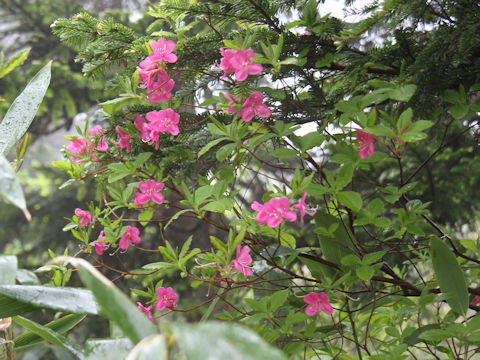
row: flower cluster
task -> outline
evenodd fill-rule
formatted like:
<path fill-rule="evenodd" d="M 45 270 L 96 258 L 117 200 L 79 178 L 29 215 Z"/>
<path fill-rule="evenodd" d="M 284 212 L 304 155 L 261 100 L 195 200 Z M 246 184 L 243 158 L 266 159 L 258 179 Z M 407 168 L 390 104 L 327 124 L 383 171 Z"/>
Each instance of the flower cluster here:
<path fill-rule="evenodd" d="M 153 53 L 147 56 L 144 60 L 140 62 L 137 68 L 143 88 L 147 88 L 147 97 L 150 102 L 166 102 L 170 100 L 171 92 L 175 84 L 174 80 L 169 78 L 167 73 L 164 69 L 165 63 L 175 63 L 178 59 L 176 55 L 171 52 L 175 49 L 175 44 L 173 41 L 160 38 L 157 42 L 153 41 L 149 43 L 153 51 Z"/>
<path fill-rule="evenodd" d="M 242 105 L 242 109 L 238 113 L 239 117 L 246 122 L 250 122 L 255 115 L 262 118 L 266 118 L 270 117 L 271 113 L 270 109 L 263 103 L 264 95 L 261 93 L 255 91 L 250 95 Z M 240 102 L 240 99 L 231 94 L 226 94 L 225 97 L 230 100 L 228 105 L 233 105 Z M 227 110 L 229 114 L 233 114 L 237 112 L 237 108 L 229 107 Z"/>
<path fill-rule="evenodd" d="M 262 65 L 251 61 L 251 58 L 255 57 L 255 52 L 251 49 L 244 49 L 238 50 L 230 49 L 226 49 L 221 48 L 220 51 L 222 56 L 223 56 L 220 63 L 220 67 L 224 72 L 222 79 L 226 76 L 226 74 L 234 73 L 237 81 L 244 81 L 250 75 L 255 75 L 260 74 L 263 70 Z"/>
<path fill-rule="evenodd" d="M 174 309 L 175 307 L 175 303 L 178 298 L 178 294 L 174 293 L 173 289 L 170 287 L 167 288 L 163 287 L 159 287 L 156 292 L 157 292 L 157 296 L 156 309 L 160 311 L 164 310 L 165 308 Z M 146 307 L 140 302 L 137 302 L 137 305 L 140 310 L 145 313 L 150 320 L 154 323 L 154 318 L 152 313 L 153 305 Z"/>
<path fill-rule="evenodd" d="M 168 107 L 166 110 L 152 111 L 146 114 L 146 118 L 148 122 L 141 115 L 136 115 L 134 124 L 140 133 L 140 136 L 143 141 L 151 145 L 155 143 L 155 149 L 159 149 L 159 137 L 160 133 L 168 133 L 174 136 L 179 135 L 179 129 L 178 124 L 180 119 L 180 115 Z"/>
<path fill-rule="evenodd" d="M 252 269 L 248 266 L 252 264 L 252 259 L 249 253 L 250 249 L 247 245 L 242 248 L 240 244 L 238 244 L 237 249 L 237 255 L 236 259 L 234 259 L 229 267 L 229 272 L 234 268 L 238 273 L 242 273 L 246 277 L 251 276 L 253 273 Z"/>
<path fill-rule="evenodd" d="M 374 153 L 374 144 L 376 140 L 373 134 L 367 133 L 360 130 L 356 130 L 357 135 L 357 139 L 360 145 L 360 149 L 358 150 L 360 158 L 364 159 L 364 158 L 368 156 L 372 156 Z"/>
<path fill-rule="evenodd" d="M 72 157 L 71 159 L 75 162 L 80 164 L 85 163 L 84 157 L 87 157 L 96 163 L 98 160 L 93 151 L 106 152 L 108 148 L 105 135 L 106 131 L 99 124 L 89 131 L 89 137 L 85 139 L 81 137 L 75 137 L 71 139 L 69 145 L 67 146 L 67 150 L 72 153 L 77 154 L 83 158 Z"/>
<path fill-rule="evenodd" d="M 120 239 L 119 244 L 120 249 L 125 250 L 127 250 L 131 243 L 138 243 L 142 240 L 141 239 L 139 235 L 140 231 L 137 227 L 128 226 L 127 229 Z"/>
<path fill-rule="evenodd" d="M 88 225 L 92 220 L 92 216 L 90 213 L 79 208 L 76 208 L 75 210 L 75 214 L 79 219 L 79 224 L 83 226 L 88 226 Z"/>
<path fill-rule="evenodd" d="M 103 252 L 109 248 L 109 243 L 106 241 L 101 240 L 106 238 L 105 234 L 104 236 L 104 231 L 101 231 L 96 241 L 93 242 L 95 246 L 95 250 L 98 255 L 103 255 Z"/>

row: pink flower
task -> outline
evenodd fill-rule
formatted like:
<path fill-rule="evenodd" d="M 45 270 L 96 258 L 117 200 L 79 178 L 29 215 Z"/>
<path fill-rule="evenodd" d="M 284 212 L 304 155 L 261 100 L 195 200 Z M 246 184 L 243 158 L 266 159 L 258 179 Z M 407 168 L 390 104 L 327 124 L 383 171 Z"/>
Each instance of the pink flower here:
<path fill-rule="evenodd" d="M 146 120 L 141 116 L 137 114 L 136 116 L 135 114 L 135 119 L 134 123 L 135 127 L 139 130 L 142 141 L 146 142 L 151 145 L 154 141 L 150 138 L 150 134 L 149 130 L 145 127 L 146 123 Z"/>
<path fill-rule="evenodd" d="M 268 201 L 263 205 L 255 201 L 251 206 L 252 209 L 258 211 L 258 214 L 256 215 L 256 219 L 259 225 L 263 225 L 267 224 L 268 227 L 274 228 L 280 225 L 284 217 L 287 221 L 291 222 L 297 220 L 297 215 L 294 211 L 290 210 L 290 204 L 288 198 L 284 197 L 279 198 L 274 198 Z"/>
<path fill-rule="evenodd" d="M 307 215 L 313 216 L 316 212 L 316 210 L 314 209 L 308 209 L 306 203 L 305 199 L 306 201 L 307 192 L 304 192 L 304 194 L 302 196 L 300 203 L 293 205 L 293 208 L 298 210 L 300 213 L 300 221 L 302 225 L 304 223 L 303 219 L 306 213 Z"/>
<path fill-rule="evenodd" d="M 144 126 L 150 131 L 150 138 L 154 139 L 158 138 L 158 134 L 166 132 L 170 134 L 175 136 L 179 134 L 179 129 L 178 124 L 180 119 L 180 115 L 168 107 L 166 110 L 152 111 L 146 114 L 146 119 L 151 122 Z"/>
<path fill-rule="evenodd" d="M 319 293 L 311 292 L 304 297 L 304 301 L 308 304 L 306 308 L 305 313 L 310 317 L 315 315 L 322 311 L 328 315 L 330 315 L 333 313 L 333 309 L 331 305 L 328 300 L 328 296 L 323 292 Z"/>
<path fill-rule="evenodd" d="M 225 94 L 225 99 L 226 97 L 229 101 L 228 105 L 232 105 L 239 104 L 241 103 L 241 99 L 235 96 L 236 95 L 228 94 L 229 93 Z M 238 111 L 237 109 L 232 107 L 227 107 L 228 114 L 232 115 Z"/>
<path fill-rule="evenodd" d="M 67 150 L 72 153 L 78 154 L 83 156 L 85 154 L 86 150 L 86 143 L 84 139 L 80 137 L 76 137 L 72 139 L 71 138 L 69 145 L 67 146 Z M 75 162 L 82 163 L 84 162 L 79 158 L 74 157 L 70 158 Z"/>
<path fill-rule="evenodd" d="M 150 89 L 153 85 L 158 73 L 163 70 L 158 63 L 153 61 L 151 57 L 144 58 L 144 60 L 140 62 L 137 68 L 140 77 L 139 80 L 141 83 L 140 87 Z"/>
<path fill-rule="evenodd" d="M 108 147 L 108 145 L 106 141 L 106 135 L 105 137 L 106 130 L 104 129 L 99 125 L 97 125 L 89 131 L 89 136 L 94 139 L 93 140 L 93 146 L 89 141 L 89 148 L 90 152 L 94 150 L 98 151 L 103 152 L 107 151 Z"/>
<path fill-rule="evenodd" d="M 167 73 L 164 69 L 156 73 L 158 79 L 154 82 L 151 82 L 151 86 L 147 86 L 147 97 L 150 102 L 168 102 L 170 98 L 172 90 L 175 84 L 174 80 L 169 78 Z"/>
<path fill-rule="evenodd" d="M 236 81 L 244 81 L 250 75 L 255 75 L 261 73 L 263 69 L 262 65 L 249 60 L 256 55 L 252 49 L 243 50 L 245 49 L 238 50 L 230 49 L 224 50 L 226 49 L 221 48 L 220 51 L 223 56 L 220 63 L 220 68 L 224 70 L 224 74 L 222 79 L 226 76 L 224 75 L 231 73 L 235 73 Z"/>
<path fill-rule="evenodd" d="M 175 47 L 175 42 L 171 40 L 166 40 L 165 38 L 161 38 L 156 42 L 152 41 L 149 43 L 154 53 L 148 56 L 154 61 L 162 61 L 170 63 L 175 63 L 178 59 L 176 55 L 172 53 Z"/>
<path fill-rule="evenodd" d="M 76 208 L 75 211 L 75 215 L 77 215 L 79 219 L 79 224 L 83 226 L 88 226 L 88 225 L 92 220 L 92 216 L 90 213 L 79 208 Z"/>
<path fill-rule="evenodd" d="M 139 183 L 138 188 L 142 192 L 136 193 L 134 189 L 135 198 L 133 203 L 138 206 L 142 206 L 147 203 L 151 200 L 158 204 L 163 204 L 163 195 L 161 192 L 163 189 L 165 184 L 161 182 L 157 182 L 154 180 L 150 179 Z"/>
<path fill-rule="evenodd" d="M 255 115 L 263 118 L 267 118 L 271 115 L 271 111 L 267 106 L 263 104 L 263 99 L 264 97 L 262 93 L 258 92 L 253 92 L 247 99 L 244 103 L 242 110 L 239 111 L 239 117 L 243 119 L 246 122 L 250 122 Z"/>
<path fill-rule="evenodd" d="M 121 237 L 119 244 L 120 249 L 125 250 L 130 246 L 130 243 L 138 243 L 142 240 L 139 236 L 139 229 L 135 227 L 129 226 L 128 226 L 126 231 Z"/>
<path fill-rule="evenodd" d="M 160 286 L 157 290 L 157 295 L 158 299 L 156 305 L 156 309 L 160 311 L 164 310 L 165 308 L 174 309 L 176 300 L 177 300 L 178 296 L 179 295 L 174 293 L 172 288 L 171 287 L 165 288 Z"/>
<path fill-rule="evenodd" d="M 367 156 L 372 156 L 374 153 L 374 144 L 376 140 L 373 134 L 367 133 L 360 130 L 357 130 L 357 139 L 360 145 L 359 155 L 362 159 L 366 157 Z"/>
<path fill-rule="evenodd" d="M 103 252 L 109 248 L 109 242 L 105 241 L 103 241 L 99 240 L 102 239 L 106 238 L 104 234 L 104 231 L 101 231 L 96 241 L 93 242 L 95 246 L 95 250 L 98 255 L 103 255 Z"/>
<path fill-rule="evenodd" d="M 144 305 L 140 302 L 137 302 L 137 305 L 140 310 L 146 314 L 149 319 L 153 322 L 154 322 L 154 319 L 152 314 L 152 310 L 153 306 L 152 305 L 147 307 L 143 306 Z"/>
<path fill-rule="evenodd" d="M 119 126 L 116 126 L 116 130 L 120 137 L 118 143 L 118 147 L 119 145 L 120 149 L 127 148 L 127 152 L 128 154 L 131 150 L 130 141 L 130 137 L 133 135 L 125 133 Z"/>
<path fill-rule="evenodd" d="M 477 297 L 476 295 L 471 304 L 472 305 L 480 305 L 480 296 L 477 295 Z"/>
<path fill-rule="evenodd" d="M 253 273 L 252 269 L 248 266 L 252 263 L 252 259 L 249 253 L 250 249 L 247 245 L 242 248 L 240 244 L 238 244 L 237 249 L 237 258 L 233 260 L 231 266 L 230 264 L 229 272 L 233 266 L 234 268 L 235 266 L 236 271 L 245 275 L 245 277 L 251 276 Z"/>

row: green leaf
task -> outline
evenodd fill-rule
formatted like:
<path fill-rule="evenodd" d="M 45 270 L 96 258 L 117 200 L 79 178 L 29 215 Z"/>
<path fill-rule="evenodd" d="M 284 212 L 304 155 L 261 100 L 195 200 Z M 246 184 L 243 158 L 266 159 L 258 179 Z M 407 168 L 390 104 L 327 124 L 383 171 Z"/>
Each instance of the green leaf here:
<path fill-rule="evenodd" d="M 286 290 L 277 291 L 270 297 L 269 302 L 269 308 L 270 312 L 272 312 L 276 310 L 282 306 L 286 301 L 289 293 L 289 289 L 284 289 Z"/>
<path fill-rule="evenodd" d="M 394 131 L 390 128 L 382 124 L 377 125 L 369 127 L 363 129 L 364 132 L 372 134 L 376 136 L 385 136 L 389 137 L 394 138 L 397 136 Z"/>
<path fill-rule="evenodd" d="M 122 97 L 114 99 L 101 103 L 101 104 L 105 112 L 109 114 L 113 114 L 117 112 L 127 105 L 132 105 L 138 102 L 139 98 L 136 96 L 130 96 L 126 97 Z"/>
<path fill-rule="evenodd" d="M 176 323 L 172 324 L 172 329 L 178 343 L 180 350 L 184 352 L 188 360 L 222 359 L 237 360 L 252 360 L 265 359 L 286 360 L 286 356 L 279 350 L 265 342 L 261 337 L 252 331 L 237 324 L 217 322 L 212 321 L 199 324 L 182 324 Z"/>
<path fill-rule="evenodd" d="M 389 91 L 389 95 L 390 99 L 398 101 L 405 102 L 409 101 L 410 99 L 414 94 L 416 90 L 416 85 L 410 84 L 411 85 L 407 85 L 400 87 L 392 89 Z"/>
<path fill-rule="evenodd" d="M 459 120 L 463 118 L 467 115 L 469 110 L 469 106 L 466 104 L 458 104 L 460 105 L 455 105 L 453 106 L 448 110 L 451 115 L 457 120 Z"/>
<path fill-rule="evenodd" d="M 152 216 L 153 216 L 154 210 L 153 208 L 149 208 L 141 212 L 140 212 L 138 216 L 138 220 L 140 220 L 140 224 L 143 226 L 145 226 L 147 225 L 149 220 L 151 220 Z"/>
<path fill-rule="evenodd" d="M 465 315 L 468 309 L 469 303 L 467 284 L 464 275 L 452 250 L 441 240 L 437 238 L 432 238 L 430 242 L 430 253 L 433 266 L 437 279 L 439 285 L 442 292 L 445 296 L 447 302 L 450 306 L 457 314 L 466 316 Z"/>
<path fill-rule="evenodd" d="M 0 287 L 0 318 L 21 314 L 44 308 L 69 313 L 98 315 L 98 306 L 89 290 L 74 288 L 61 288 L 32 285 L 5 285 Z"/>
<path fill-rule="evenodd" d="M 203 147 L 198 153 L 198 158 L 199 158 L 209 151 L 211 148 L 215 146 L 221 142 L 225 140 L 228 140 L 228 138 L 222 137 L 223 138 L 216 139 L 210 142 Z"/>
<path fill-rule="evenodd" d="M 101 314 L 117 324 L 124 334 L 135 344 L 139 342 L 145 337 L 156 333 L 156 328 L 128 297 L 88 262 L 82 259 L 74 258 L 68 259 L 74 266 L 78 268 L 78 272 L 82 281 L 93 293 L 101 309 Z"/>
<path fill-rule="evenodd" d="M 80 346 L 74 343 L 69 339 L 47 327 L 41 325 L 33 321 L 23 317 L 19 316 L 15 316 L 13 319 L 15 323 L 29 330 L 51 343 L 64 349 L 69 351 L 73 354 L 79 359 L 84 359 L 84 355 L 83 351 Z"/>
<path fill-rule="evenodd" d="M 126 359 L 126 357 L 133 346 L 132 342 L 127 338 L 117 338 L 113 339 L 88 339 L 85 344 L 85 355 L 87 356 L 87 360 L 107 360 Z"/>
<path fill-rule="evenodd" d="M 412 124 L 406 129 L 404 134 L 399 136 L 399 139 L 408 142 L 413 142 L 417 141 L 422 140 L 428 136 L 424 133 L 422 131 L 429 128 L 433 125 L 433 122 L 425 120 L 420 120 Z"/>
<path fill-rule="evenodd" d="M 408 108 L 401 114 L 397 122 L 397 130 L 399 135 L 407 126 L 409 126 L 412 120 L 413 114 L 413 112 L 411 108 Z"/>
<path fill-rule="evenodd" d="M 22 65 L 27 58 L 31 48 L 27 48 L 27 49 L 22 51 L 18 53 L 8 60 L 8 62 L 0 68 L 0 79 L 4 77 L 9 73 L 19 66 Z"/>
<path fill-rule="evenodd" d="M 355 269 L 355 271 L 358 277 L 363 280 L 366 281 L 370 280 L 374 274 L 374 270 L 372 267 L 365 265 L 363 265 Z"/>
<path fill-rule="evenodd" d="M 298 154 L 298 151 L 294 150 L 295 149 L 283 148 L 280 148 L 273 150 L 271 153 L 272 156 L 283 159 L 286 159 L 294 157 Z"/>
<path fill-rule="evenodd" d="M 50 82 L 51 72 L 51 61 L 34 76 L 23 91 L 14 101 L 0 124 L 0 155 L 6 155 L 15 144 L 20 141 L 29 127 L 42 101 Z"/>
<path fill-rule="evenodd" d="M 295 249 L 296 247 L 296 240 L 294 236 L 285 232 L 282 232 L 280 237 L 280 241 L 281 245 Z"/>
<path fill-rule="evenodd" d="M 226 159 L 231 156 L 232 152 L 235 150 L 237 145 L 234 143 L 230 143 L 223 146 L 218 150 L 217 149 L 216 156 L 217 160 L 220 162 L 224 161 Z"/>
<path fill-rule="evenodd" d="M 337 190 L 341 190 L 351 182 L 353 177 L 354 166 L 351 164 L 346 164 L 341 167 L 340 168 L 338 172 L 336 182 L 336 186 Z"/>
<path fill-rule="evenodd" d="M 50 329 L 60 334 L 64 333 L 72 328 L 83 320 L 87 315 L 75 314 L 70 314 L 55 320 L 45 325 L 45 327 Z M 15 350 L 21 350 L 27 348 L 45 340 L 40 336 L 34 332 L 27 332 L 18 336 L 14 339 L 15 345 Z"/>
<path fill-rule="evenodd" d="M 362 205 L 362 199 L 360 194 L 356 192 L 350 191 L 345 191 L 337 193 L 336 197 L 337 197 L 338 201 L 347 207 L 355 211 L 357 211 L 361 209 Z"/>
<path fill-rule="evenodd" d="M 10 255 L 0 255 L 0 285 L 14 285 L 16 277 L 17 271 L 17 257 Z"/>
<path fill-rule="evenodd" d="M 455 336 L 454 335 L 451 331 L 450 331 L 442 329 L 434 329 L 430 330 L 427 330 L 420 334 L 418 338 L 429 341 L 442 341 Z"/>
<path fill-rule="evenodd" d="M 153 359 L 158 360 L 169 360 L 169 350 L 167 345 L 167 341 L 164 334 L 156 334 L 145 338 L 141 341 L 131 350 L 126 359 L 129 360 L 149 360 Z"/>
<path fill-rule="evenodd" d="M 412 346 L 417 344 L 417 343 L 421 342 L 420 335 L 424 332 L 429 331 L 427 330 L 438 329 L 440 326 L 440 324 L 428 324 L 413 331 L 411 334 L 404 338 L 403 342 L 408 345 Z"/>
<path fill-rule="evenodd" d="M 0 197 L 5 198 L 14 205 L 22 210 L 27 218 L 30 219 L 31 217 L 26 207 L 26 201 L 20 184 L 12 167 L 4 155 L 0 155 Z"/>

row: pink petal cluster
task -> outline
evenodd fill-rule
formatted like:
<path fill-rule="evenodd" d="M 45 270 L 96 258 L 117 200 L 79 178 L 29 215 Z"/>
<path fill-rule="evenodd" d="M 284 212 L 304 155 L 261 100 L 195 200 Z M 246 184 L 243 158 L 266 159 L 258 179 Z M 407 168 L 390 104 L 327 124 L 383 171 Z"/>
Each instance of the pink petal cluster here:
<path fill-rule="evenodd" d="M 237 81 L 244 81 L 250 75 L 256 75 L 262 72 L 263 68 L 261 64 L 255 63 L 249 59 L 255 57 L 255 52 L 251 49 L 244 49 L 238 50 L 230 49 L 226 49 L 221 48 L 220 50 L 222 57 L 220 64 L 220 68 L 224 70 L 224 74 L 222 80 L 228 73 L 234 73 Z"/>
<path fill-rule="evenodd" d="M 146 314 L 149 319 L 153 322 L 154 322 L 154 320 L 152 312 L 153 307 L 152 305 L 147 307 L 144 306 L 141 302 L 137 302 L 137 305 L 140 310 Z"/>
<path fill-rule="evenodd" d="M 156 305 L 156 309 L 160 311 L 164 310 L 165 308 L 174 309 L 176 300 L 178 299 L 178 294 L 175 294 L 172 288 L 171 287 L 165 288 L 160 286 L 157 290 L 157 295 L 158 299 Z"/>
<path fill-rule="evenodd" d="M 81 159 L 85 157 L 89 157 L 92 161 L 97 162 L 98 160 L 93 153 L 94 151 L 105 152 L 108 150 L 108 145 L 106 141 L 106 135 L 105 137 L 106 130 L 99 125 L 97 125 L 89 131 L 89 138 L 85 139 L 80 137 L 76 137 L 70 140 L 67 150 L 72 153 L 80 155 L 82 158 L 75 157 L 70 158 L 75 162 L 81 164 L 85 162 L 85 161 Z"/>
<path fill-rule="evenodd" d="M 308 304 L 305 310 L 306 314 L 311 317 L 317 314 L 321 311 L 330 316 L 333 312 L 333 308 L 329 302 L 328 297 L 324 292 L 319 293 L 311 292 L 304 297 L 304 302 Z"/>
<path fill-rule="evenodd" d="M 302 225 L 304 222 L 303 217 L 304 219 L 305 214 L 312 216 L 316 213 L 316 210 L 314 209 L 309 208 L 306 204 L 307 191 L 302 196 L 301 201 L 297 204 L 293 205 L 293 208 L 299 211 L 300 213 L 300 221 Z"/>
<path fill-rule="evenodd" d="M 75 211 L 75 215 L 77 215 L 79 219 L 79 224 L 83 226 L 88 226 L 88 225 L 92 220 L 92 216 L 90 213 L 79 208 L 76 208 Z"/>
<path fill-rule="evenodd" d="M 247 245 L 242 248 L 240 244 L 238 244 L 237 249 L 237 255 L 236 259 L 232 260 L 232 263 L 229 268 L 229 272 L 233 267 L 238 273 L 242 273 L 246 277 L 251 276 L 253 273 L 252 269 L 248 266 L 252 264 L 252 259 L 249 253 L 250 249 Z"/>
<path fill-rule="evenodd" d="M 169 78 L 167 73 L 164 69 L 164 63 L 173 63 L 177 61 L 177 56 L 171 52 L 175 49 L 175 42 L 161 38 L 156 42 L 153 41 L 149 43 L 153 51 L 154 52 L 140 62 L 137 68 L 140 76 L 141 87 L 146 88 L 147 90 L 147 97 L 150 102 L 166 102 L 170 100 L 171 92 L 175 84 L 174 80 Z"/>
<path fill-rule="evenodd" d="M 229 93 L 225 94 L 225 99 L 226 97 L 229 101 L 228 105 L 234 105 L 239 104 L 241 103 L 241 99 L 232 94 L 227 94 Z M 227 112 L 231 115 L 232 115 L 238 111 L 237 109 L 232 107 L 228 107 L 227 110 Z"/>
<path fill-rule="evenodd" d="M 96 241 L 93 242 L 95 246 L 95 250 L 98 255 L 103 255 L 103 252 L 109 248 L 109 242 L 101 240 L 107 237 L 104 235 L 104 231 L 101 231 Z"/>
<path fill-rule="evenodd" d="M 479 295 L 475 296 L 475 297 L 472 302 L 471 305 L 480 305 L 480 296 Z"/>
<path fill-rule="evenodd" d="M 163 195 L 161 192 L 165 185 L 163 182 L 157 182 L 154 180 L 150 179 L 143 182 L 140 182 L 138 186 L 140 191 L 141 192 L 134 192 L 135 197 L 134 201 L 134 205 L 144 207 L 142 206 L 150 201 L 152 201 L 158 204 L 163 204 Z"/>
<path fill-rule="evenodd" d="M 122 235 L 120 239 L 119 244 L 120 249 L 124 250 L 128 249 L 128 248 L 132 242 L 134 243 L 138 243 L 142 240 L 139 236 L 140 232 L 138 228 L 130 226 L 128 226 L 126 232 Z"/>
<path fill-rule="evenodd" d="M 367 133 L 360 130 L 356 130 L 357 135 L 357 139 L 360 145 L 359 154 L 360 158 L 364 159 L 364 158 L 368 156 L 372 156 L 374 153 L 374 144 L 376 140 L 373 134 Z"/>
<path fill-rule="evenodd" d="M 294 211 L 290 210 L 290 203 L 287 197 L 282 197 L 280 198 L 274 198 L 268 201 L 263 205 L 254 200 L 253 204 L 251 206 L 252 209 L 258 211 L 258 214 L 256 215 L 256 219 L 259 225 L 263 225 L 267 224 L 270 228 L 274 228 L 280 225 L 284 218 L 288 221 L 292 222 L 297 219 L 297 215 Z"/>
<path fill-rule="evenodd" d="M 178 124 L 180 119 L 180 115 L 168 107 L 166 110 L 152 111 L 146 114 L 146 118 L 148 122 L 141 116 L 137 114 L 135 117 L 135 127 L 139 130 L 141 139 L 151 145 L 155 143 L 155 148 L 159 149 L 159 133 L 168 133 L 174 136 L 179 135 L 179 129 Z"/>
<path fill-rule="evenodd" d="M 119 139 L 118 143 L 117 143 L 121 150 L 122 149 L 126 148 L 127 149 L 127 153 L 130 153 L 131 150 L 130 139 L 132 135 L 130 134 L 125 133 L 119 126 L 116 126 L 116 130 L 119 135 Z"/>

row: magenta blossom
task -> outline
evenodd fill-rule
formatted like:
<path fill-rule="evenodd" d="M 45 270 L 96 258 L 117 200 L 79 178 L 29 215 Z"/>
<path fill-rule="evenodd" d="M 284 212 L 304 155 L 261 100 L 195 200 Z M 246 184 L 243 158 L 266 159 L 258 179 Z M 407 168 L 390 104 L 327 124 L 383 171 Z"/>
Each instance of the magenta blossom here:
<path fill-rule="evenodd" d="M 105 239 L 107 237 L 104 235 L 104 231 L 102 230 L 99 235 L 96 241 L 93 242 L 95 246 L 95 250 L 98 255 L 103 255 L 103 252 L 109 248 L 109 242 L 101 240 L 101 239 Z"/>
<path fill-rule="evenodd" d="M 85 155 L 87 145 L 84 139 L 80 137 L 76 137 L 71 139 L 69 145 L 67 146 L 67 150 L 72 153 L 77 154 L 82 156 Z M 81 158 L 72 157 L 71 159 L 75 162 L 81 163 L 85 162 L 80 159 Z"/>
<path fill-rule="evenodd" d="M 299 211 L 300 213 L 300 221 L 302 225 L 304 223 L 303 219 L 306 213 L 307 214 L 311 216 L 312 216 L 316 213 L 316 209 L 309 209 L 306 204 L 307 191 L 303 193 L 300 203 L 293 205 L 293 208 Z"/>
<path fill-rule="evenodd" d="M 158 299 L 156 305 L 156 309 L 160 311 L 164 310 L 165 308 L 174 309 L 176 300 L 177 300 L 179 294 L 175 294 L 172 288 L 171 287 L 165 288 L 160 286 L 157 290 L 157 295 Z"/>
<path fill-rule="evenodd" d="M 136 116 L 135 114 L 135 119 L 134 124 L 140 133 L 140 138 L 141 136 L 142 141 L 146 142 L 151 145 L 154 141 L 150 138 L 150 134 L 149 130 L 145 127 L 146 123 L 146 120 L 141 116 L 137 114 Z"/>
<path fill-rule="evenodd" d="M 83 226 L 88 226 L 88 225 L 92 220 L 92 216 L 90 213 L 79 208 L 76 208 L 75 211 L 75 215 L 77 215 L 79 219 L 79 224 Z"/>
<path fill-rule="evenodd" d="M 221 47 L 220 51 L 223 56 L 220 63 L 220 68 L 224 70 L 224 76 L 229 73 L 235 73 L 236 81 L 244 81 L 250 75 L 256 75 L 262 72 L 263 68 L 261 64 L 255 63 L 249 59 L 256 56 L 252 49 L 243 49 L 239 50 L 229 49 L 226 50 Z"/>
<path fill-rule="evenodd" d="M 288 198 L 284 197 L 279 198 L 274 198 L 268 201 L 263 205 L 255 201 L 251 206 L 252 209 L 258 211 L 258 214 L 256 215 L 256 219 L 259 225 L 263 225 L 267 224 L 268 227 L 274 228 L 280 225 L 284 217 L 287 221 L 291 222 L 297 220 L 297 215 L 294 211 L 290 210 L 290 204 Z"/>
<path fill-rule="evenodd" d="M 305 311 L 306 314 L 311 317 L 317 314 L 321 311 L 330 316 L 333 312 L 333 308 L 329 302 L 328 297 L 324 292 L 319 293 L 311 292 L 304 297 L 304 301 L 308 304 Z"/>
<path fill-rule="evenodd" d="M 152 305 L 147 307 L 143 306 L 144 305 L 140 302 L 137 302 L 137 305 L 140 310 L 146 314 L 149 319 L 153 322 L 154 322 L 154 319 L 152 313 L 153 306 Z"/>
<path fill-rule="evenodd" d="M 122 235 L 120 239 L 119 244 L 120 249 L 125 250 L 130 246 L 130 243 L 138 243 L 142 240 L 139 236 L 139 229 L 135 227 L 129 226 L 128 226 L 126 232 Z"/>
<path fill-rule="evenodd" d="M 373 134 L 367 133 L 360 130 L 357 130 L 357 139 L 360 145 L 359 154 L 360 158 L 364 159 L 364 158 L 368 156 L 372 156 L 374 153 L 374 144 L 376 140 Z"/>
<path fill-rule="evenodd" d="M 134 191 L 135 196 L 134 203 L 135 205 L 143 207 L 143 205 L 151 201 L 152 201 L 158 204 L 163 204 L 163 195 L 161 192 L 163 189 L 165 184 L 161 182 L 156 182 L 155 180 L 149 179 L 149 180 L 142 182 L 138 185 L 140 192 L 138 193 Z"/>
<path fill-rule="evenodd" d="M 246 123 L 247 122 L 251 121 L 254 116 L 258 116 L 262 118 L 268 118 L 271 114 L 270 110 L 263 102 L 264 97 L 262 93 L 258 92 L 253 92 L 247 99 L 244 103 L 241 110 L 239 112 L 239 117 L 243 119 Z"/>
<path fill-rule="evenodd" d="M 116 126 L 116 130 L 120 137 L 118 143 L 118 147 L 119 145 L 120 149 L 126 148 L 127 149 L 127 153 L 130 153 L 131 150 L 130 139 L 132 135 L 130 134 L 125 133 L 119 126 Z"/>
<path fill-rule="evenodd" d="M 222 80 L 225 78 L 226 74 L 233 73 L 234 73 L 235 69 L 230 62 L 232 58 L 236 55 L 237 51 L 238 50 L 230 49 L 226 49 L 220 48 L 220 52 L 222 56 L 222 58 L 220 62 L 219 70 L 224 70 L 224 75 L 222 76 Z"/>
<path fill-rule="evenodd" d="M 102 152 L 103 152 L 107 151 L 108 147 L 108 145 L 106 141 L 106 135 L 105 137 L 106 130 L 104 129 L 99 125 L 97 125 L 89 131 L 89 135 L 93 140 L 93 146 L 89 141 L 89 147 L 90 151 L 96 150 Z"/>
<path fill-rule="evenodd" d="M 480 296 L 479 295 L 475 296 L 475 297 L 472 302 L 471 305 L 480 305 Z"/>
<path fill-rule="evenodd" d="M 146 124 L 146 128 L 150 131 L 150 138 L 158 138 L 158 134 L 166 132 L 170 134 L 175 136 L 179 134 L 179 129 L 178 124 L 180 119 L 180 115 L 168 107 L 166 110 L 152 111 L 146 114 L 146 119 L 150 121 L 150 123 Z"/>
<path fill-rule="evenodd" d="M 154 61 L 162 62 L 175 63 L 179 57 L 172 53 L 175 47 L 175 42 L 171 40 L 166 40 L 165 38 L 161 38 L 156 42 L 152 40 L 149 44 L 153 51 L 153 54 L 147 56 Z"/>
<path fill-rule="evenodd" d="M 169 78 L 167 73 L 165 70 L 157 71 L 157 81 L 151 83 L 151 85 L 147 87 L 147 92 L 148 96 L 147 97 L 150 102 L 168 102 L 170 98 L 172 90 L 175 84 L 174 80 Z"/>
<path fill-rule="evenodd" d="M 240 244 L 238 244 L 237 249 L 237 255 L 236 259 L 233 260 L 231 266 L 230 264 L 229 272 L 233 266 L 234 268 L 235 266 L 236 271 L 245 275 L 245 277 L 251 276 L 253 273 L 252 269 L 248 266 L 252 263 L 252 259 L 249 253 L 250 249 L 247 245 L 242 248 Z"/>

